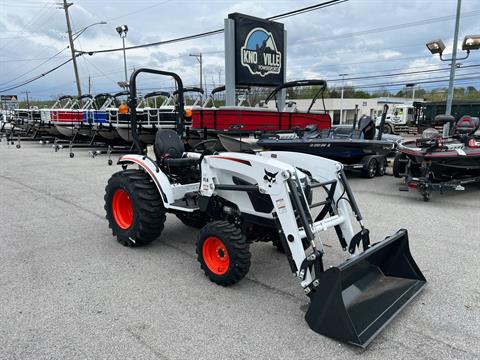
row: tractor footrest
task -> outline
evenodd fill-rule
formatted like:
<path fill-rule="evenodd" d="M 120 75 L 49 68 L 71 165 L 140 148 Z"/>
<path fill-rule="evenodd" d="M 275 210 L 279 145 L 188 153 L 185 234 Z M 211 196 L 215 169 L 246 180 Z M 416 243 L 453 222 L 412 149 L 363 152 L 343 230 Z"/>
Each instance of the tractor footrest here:
<path fill-rule="evenodd" d="M 192 209 L 197 209 L 199 208 L 197 198 L 199 193 L 195 192 L 190 192 L 192 193 L 186 193 L 183 198 L 177 200 L 171 204 L 172 206 L 185 208 Z"/>

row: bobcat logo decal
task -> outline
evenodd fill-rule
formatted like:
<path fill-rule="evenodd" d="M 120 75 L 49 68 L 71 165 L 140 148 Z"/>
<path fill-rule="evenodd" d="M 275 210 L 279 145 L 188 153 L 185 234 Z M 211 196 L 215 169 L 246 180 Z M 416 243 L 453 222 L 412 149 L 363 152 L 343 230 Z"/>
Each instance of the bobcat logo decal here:
<path fill-rule="evenodd" d="M 272 187 L 272 184 L 275 183 L 276 183 L 276 177 L 278 173 L 279 172 L 273 173 L 272 173 L 264 169 L 265 175 L 263 179 L 267 182 L 268 182 L 268 187 Z"/>

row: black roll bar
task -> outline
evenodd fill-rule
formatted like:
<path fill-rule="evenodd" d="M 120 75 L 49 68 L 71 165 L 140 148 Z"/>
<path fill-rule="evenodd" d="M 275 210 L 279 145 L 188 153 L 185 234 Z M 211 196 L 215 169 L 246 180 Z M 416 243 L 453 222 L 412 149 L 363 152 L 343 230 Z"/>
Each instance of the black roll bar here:
<path fill-rule="evenodd" d="M 184 95 L 185 93 L 194 92 L 204 94 L 204 90 L 200 88 L 196 87 L 184 87 L 183 90 Z M 179 91 L 180 90 L 175 90 L 173 93 L 174 96 L 178 95 Z"/>
<path fill-rule="evenodd" d="M 77 99 L 80 100 L 87 98 L 92 99 L 93 99 L 93 96 L 90 94 L 83 94 L 85 95 L 78 96 Z"/>
<path fill-rule="evenodd" d="M 211 92 L 212 97 L 215 94 L 219 92 L 221 92 L 225 91 L 226 87 L 225 89 L 225 85 L 221 86 L 214 88 Z"/>
<path fill-rule="evenodd" d="M 224 85 L 217 87 L 212 90 L 210 94 L 212 96 L 217 93 L 225 91 L 225 85 Z M 250 86 L 245 86 L 237 85 L 236 88 L 236 90 L 240 89 L 241 90 L 250 90 Z"/>
<path fill-rule="evenodd" d="M 300 80 L 287 82 L 276 87 L 267 97 L 264 103 L 267 104 L 270 100 L 274 98 L 279 91 L 283 89 L 295 87 L 316 86 L 320 86 L 320 88 L 313 98 L 311 103 L 307 111 L 309 113 L 315 102 L 321 93 L 323 98 L 323 93 L 327 87 L 327 83 L 325 80 L 317 79 L 312 79 L 310 80 Z M 324 110 L 326 113 L 325 105 L 323 102 Z"/>
<path fill-rule="evenodd" d="M 161 96 L 169 98 L 172 95 L 169 92 L 165 91 L 152 91 L 154 92 L 150 92 L 144 95 L 143 98 L 146 99 L 148 98 Z"/>
<path fill-rule="evenodd" d="M 120 92 L 119 92 L 113 95 L 113 98 L 116 98 L 122 96 L 126 96 L 130 95 L 130 91 L 122 91 Z"/>
<path fill-rule="evenodd" d="M 69 95 L 63 95 L 65 96 L 61 96 L 57 99 L 61 101 L 62 100 L 71 99 L 75 98 L 73 96 Z"/>
<path fill-rule="evenodd" d="M 184 92 L 183 83 L 179 75 L 176 74 L 176 73 L 146 68 L 140 68 L 132 73 L 130 79 L 130 89 L 129 106 L 131 113 L 131 122 L 132 136 L 134 144 L 140 154 L 144 155 L 144 149 L 138 137 L 137 120 L 137 113 L 136 109 L 138 104 L 136 80 L 138 75 L 142 73 L 146 73 L 159 75 L 172 77 L 176 82 L 178 97 L 175 104 L 175 108 L 177 112 L 177 121 L 176 128 L 177 132 L 180 137 L 185 137 L 184 114 Z"/>
<path fill-rule="evenodd" d="M 105 97 L 110 98 L 113 96 L 109 93 L 100 93 L 94 96 L 96 97 L 93 98 L 97 99 L 101 97 Z"/>
<path fill-rule="evenodd" d="M 310 80 L 300 80 L 287 82 L 276 87 L 267 97 L 265 101 L 266 105 L 279 91 L 283 89 L 295 87 L 314 86 L 320 86 L 324 89 L 326 88 L 327 84 L 328 83 L 324 80 L 316 79 L 314 79 Z"/>

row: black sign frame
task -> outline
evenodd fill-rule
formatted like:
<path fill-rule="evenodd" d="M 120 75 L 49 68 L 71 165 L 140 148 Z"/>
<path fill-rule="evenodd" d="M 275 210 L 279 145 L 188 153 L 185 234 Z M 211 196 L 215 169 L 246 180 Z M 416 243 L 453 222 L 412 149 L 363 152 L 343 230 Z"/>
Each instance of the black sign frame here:
<path fill-rule="evenodd" d="M 235 23 L 235 72 L 236 86 L 251 86 L 268 87 L 277 86 L 283 84 L 285 76 L 285 59 L 284 24 L 239 13 L 228 14 L 229 19 L 233 19 Z"/>

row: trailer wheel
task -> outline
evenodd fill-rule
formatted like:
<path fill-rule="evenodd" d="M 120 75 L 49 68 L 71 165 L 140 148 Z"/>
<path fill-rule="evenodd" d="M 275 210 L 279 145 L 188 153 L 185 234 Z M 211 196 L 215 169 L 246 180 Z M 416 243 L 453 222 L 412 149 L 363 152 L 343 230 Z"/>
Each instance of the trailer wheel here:
<path fill-rule="evenodd" d="M 249 271 L 251 255 L 248 244 L 245 237 L 240 230 L 230 223 L 226 221 L 214 221 L 204 226 L 197 236 L 196 247 L 197 258 L 206 276 L 213 282 L 222 286 L 226 286 L 234 284 L 241 280 Z"/>
<path fill-rule="evenodd" d="M 200 229 L 206 225 L 208 221 L 208 219 L 206 215 L 202 212 L 196 211 L 197 212 L 187 213 L 176 213 L 177 218 L 185 225 L 193 228 Z"/>
<path fill-rule="evenodd" d="M 378 165 L 378 161 L 373 157 L 370 157 L 366 162 L 363 169 L 362 170 L 362 176 L 365 178 L 373 178 L 377 172 Z"/>
<path fill-rule="evenodd" d="M 114 173 L 109 180 L 105 190 L 105 205 L 106 217 L 113 234 L 122 245 L 135 247 L 149 243 L 159 237 L 164 227 L 164 223 L 166 219 L 163 203 L 158 190 L 148 174 L 141 170 L 126 170 Z"/>
<path fill-rule="evenodd" d="M 406 165 L 403 161 L 407 158 L 405 154 L 404 154 L 400 152 L 395 155 L 395 157 L 393 163 L 393 169 L 392 167 L 394 177 L 399 178 L 403 176 L 400 174 L 404 174 L 406 170 Z"/>
<path fill-rule="evenodd" d="M 384 176 L 386 172 L 387 163 L 387 159 L 384 157 L 382 158 L 381 158 L 378 164 L 377 170 L 376 173 L 377 176 Z"/>

